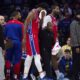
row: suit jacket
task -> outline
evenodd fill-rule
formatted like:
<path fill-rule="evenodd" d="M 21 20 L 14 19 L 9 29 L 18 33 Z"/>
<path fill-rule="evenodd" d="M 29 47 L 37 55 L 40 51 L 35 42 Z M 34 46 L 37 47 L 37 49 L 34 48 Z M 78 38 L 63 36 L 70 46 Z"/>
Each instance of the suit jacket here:
<path fill-rule="evenodd" d="M 0 46 L 3 50 L 5 48 L 4 45 L 4 36 L 3 32 L 3 28 L 0 24 Z"/>

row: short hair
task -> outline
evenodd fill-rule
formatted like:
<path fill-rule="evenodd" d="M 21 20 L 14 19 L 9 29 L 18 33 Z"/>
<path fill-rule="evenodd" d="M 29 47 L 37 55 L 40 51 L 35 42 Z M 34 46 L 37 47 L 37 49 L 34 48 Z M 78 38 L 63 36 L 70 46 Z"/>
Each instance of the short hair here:
<path fill-rule="evenodd" d="M 71 50 L 67 49 L 66 48 L 64 52 L 68 52 L 71 53 Z"/>
<path fill-rule="evenodd" d="M 54 9 L 58 6 L 60 6 L 56 3 L 52 5 L 51 8 L 52 9 Z"/>
<path fill-rule="evenodd" d="M 0 15 L 0 19 L 4 19 L 4 16 L 2 15 Z"/>
<path fill-rule="evenodd" d="M 48 4 L 43 2 L 44 3 L 41 3 L 35 6 L 38 7 L 42 7 L 43 9 L 47 9 L 48 8 Z"/>
<path fill-rule="evenodd" d="M 15 11 L 11 14 L 11 18 L 12 18 L 18 15 L 19 11 Z"/>

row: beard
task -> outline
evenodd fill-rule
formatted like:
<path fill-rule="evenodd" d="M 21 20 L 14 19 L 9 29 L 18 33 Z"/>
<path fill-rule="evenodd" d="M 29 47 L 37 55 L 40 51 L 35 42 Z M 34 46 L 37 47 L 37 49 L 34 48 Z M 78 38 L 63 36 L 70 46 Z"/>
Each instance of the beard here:
<path fill-rule="evenodd" d="M 56 18 L 57 19 L 61 18 L 60 17 L 60 14 L 57 12 L 55 12 L 54 15 Z"/>

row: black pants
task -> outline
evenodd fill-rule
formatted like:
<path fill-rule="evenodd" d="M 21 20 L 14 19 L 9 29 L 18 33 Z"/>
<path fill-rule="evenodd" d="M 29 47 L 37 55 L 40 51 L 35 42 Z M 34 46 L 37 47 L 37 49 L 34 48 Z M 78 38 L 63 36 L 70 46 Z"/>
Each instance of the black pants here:
<path fill-rule="evenodd" d="M 46 73 L 47 77 L 52 78 L 52 73 L 51 60 L 51 51 L 49 51 L 46 49 L 44 50 L 43 48 L 41 51 L 41 55 L 44 66 L 43 65 L 45 72 L 46 70 Z"/>
<path fill-rule="evenodd" d="M 74 80 L 80 80 L 79 78 L 80 74 L 80 51 L 78 54 L 76 51 L 76 47 L 73 47 L 72 50 L 73 63 L 73 72 Z"/>

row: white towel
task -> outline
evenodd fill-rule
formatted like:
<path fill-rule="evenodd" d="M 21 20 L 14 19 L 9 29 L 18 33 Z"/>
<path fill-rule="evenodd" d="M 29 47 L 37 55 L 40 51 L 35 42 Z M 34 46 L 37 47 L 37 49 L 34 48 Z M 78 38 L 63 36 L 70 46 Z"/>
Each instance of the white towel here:
<path fill-rule="evenodd" d="M 42 18 L 41 13 L 43 12 L 45 12 L 45 17 L 47 15 L 47 11 L 45 10 L 41 10 L 41 12 L 40 11 L 39 16 L 40 20 Z"/>

